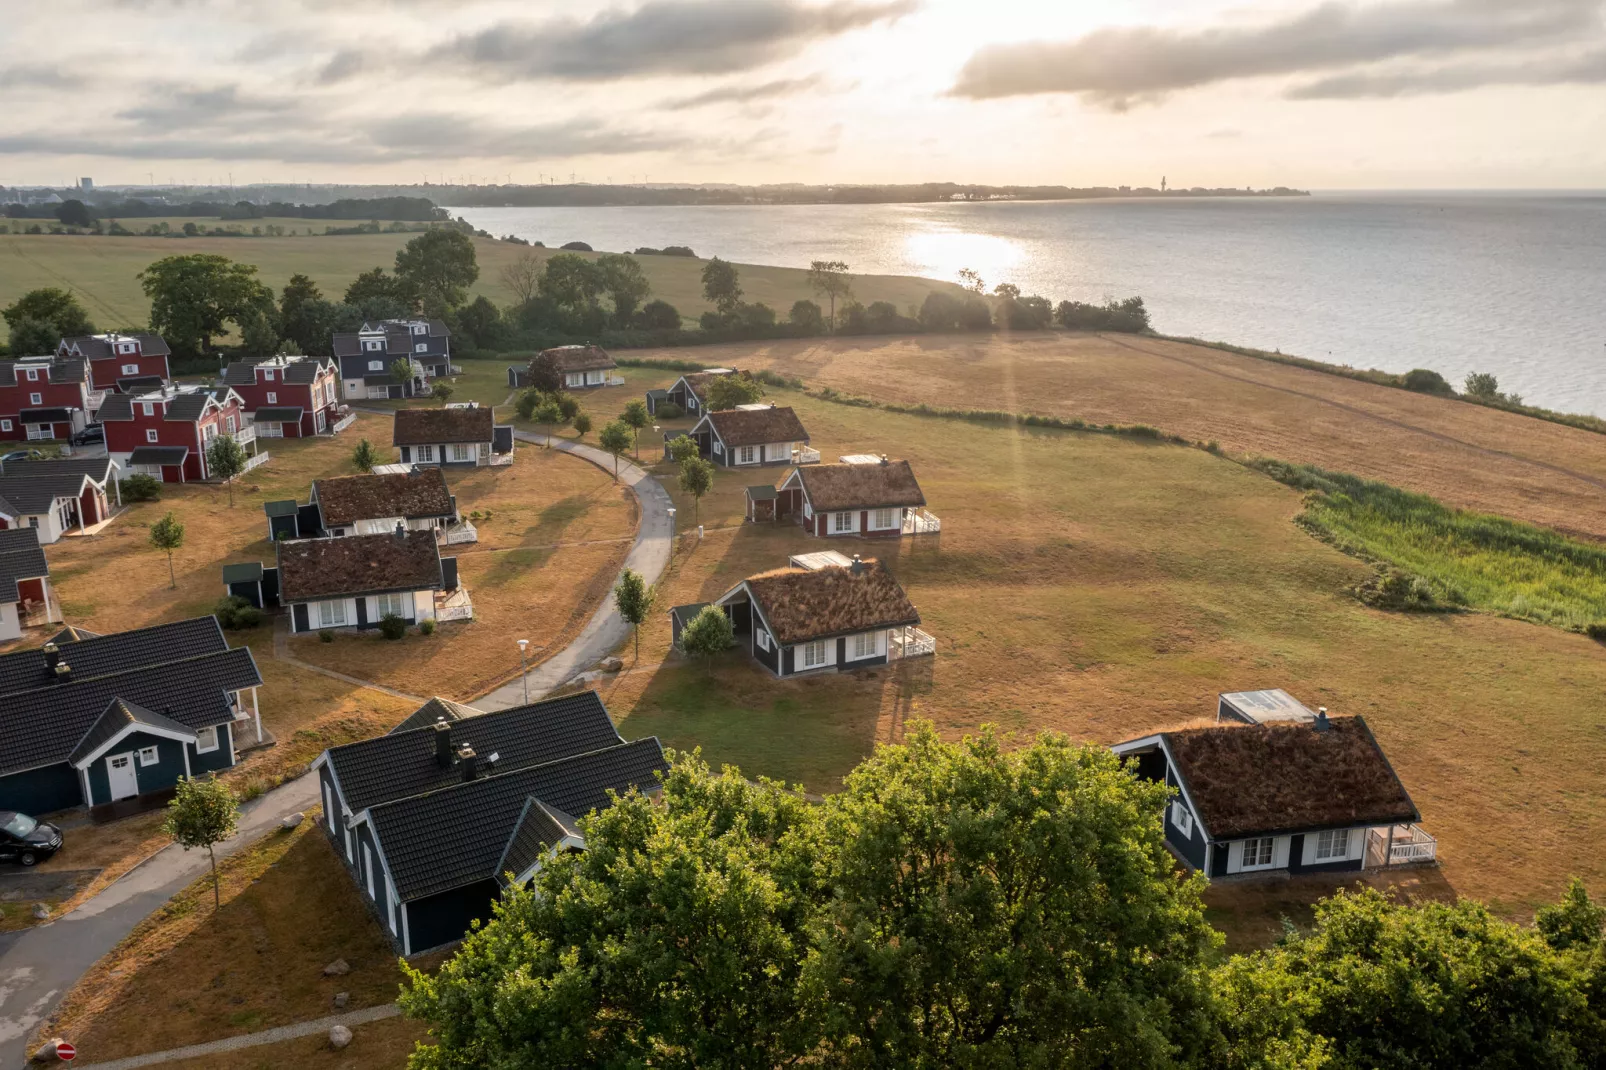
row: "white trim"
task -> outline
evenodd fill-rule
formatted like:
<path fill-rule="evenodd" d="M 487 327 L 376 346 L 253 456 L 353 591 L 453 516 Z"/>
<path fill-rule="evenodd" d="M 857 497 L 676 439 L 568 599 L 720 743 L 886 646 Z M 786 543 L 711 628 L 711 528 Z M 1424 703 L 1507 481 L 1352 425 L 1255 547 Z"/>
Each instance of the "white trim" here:
<path fill-rule="evenodd" d="M 142 793 L 137 776 L 137 767 L 135 763 L 135 752 L 130 751 L 117 754 L 110 754 L 105 757 L 108 788 L 108 802 L 114 802 L 122 799 L 135 797 Z M 119 760 L 126 760 L 128 764 L 128 774 L 133 780 L 134 790 L 130 793 L 121 795 L 117 794 L 113 779 L 113 767 L 112 763 Z"/>
<path fill-rule="evenodd" d="M 534 862 L 521 873 L 516 875 L 513 881 L 513 885 L 522 886 L 528 883 L 543 867 L 544 860 L 556 856 L 561 850 L 570 848 L 581 850 L 585 850 L 585 840 L 582 836 L 565 835 L 545 852 L 541 858 Z"/>
<path fill-rule="evenodd" d="M 1173 799 L 1169 808 L 1169 819 L 1172 826 L 1185 838 L 1191 840 L 1194 826 L 1193 816 L 1180 796 Z"/>
<path fill-rule="evenodd" d="M 73 764 L 80 769 L 86 769 L 113 747 L 135 732 L 145 732 L 155 736 L 194 744 L 196 737 L 194 733 L 181 734 L 165 728 L 135 722 L 125 726 L 112 737 L 101 744 L 81 761 Z"/>
<path fill-rule="evenodd" d="M 1164 756 L 1166 763 L 1166 772 L 1174 775 L 1175 786 L 1185 800 L 1205 840 L 1210 843 L 1214 838 L 1210 833 L 1201 811 L 1192 798 L 1171 754 L 1163 733 L 1158 733 L 1113 745 L 1109 748 L 1118 756 L 1125 757 L 1135 751 L 1146 750 L 1158 746 Z"/>
<path fill-rule="evenodd" d="M 160 764 L 161 758 L 159 744 L 140 748 L 135 752 L 138 764 L 140 768 Z M 147 761 L 147 754 L 150 755 Z"/>
<path fill-rule="evenodd" d="M 217 751 L 220 745 L 218 739 L 217 730 L 217 726 L 213 725 L 206 728 L 212 732 L 212 744 L 208 747 L 202 747 L 200 742 L 201 734 L 201 730 L 197 730 L 192 741 L 196 748 L 197 755 L 213 753 Z"/>
<path fill-rule="evenodd" d="M 375 879 L 374 849 L 370 843 L 362 843 L 362 867 L 365 887 L 371 901 L 378 904 L 378 896 Z"/>

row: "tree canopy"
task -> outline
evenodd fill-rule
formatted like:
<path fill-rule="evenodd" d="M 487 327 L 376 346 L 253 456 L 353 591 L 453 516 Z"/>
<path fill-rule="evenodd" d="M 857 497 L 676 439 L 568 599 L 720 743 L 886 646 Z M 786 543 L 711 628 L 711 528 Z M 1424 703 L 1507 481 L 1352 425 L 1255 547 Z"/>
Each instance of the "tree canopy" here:
<path fill-rule="evenodd" d="M 464 303 L 468 289 L 480 276 L 472 237 L 457 229 L 435 228 L 415 237 L 397 252 L 394 265 L 395 275 L 415 295 L 425 313 L 432 316 L 440 316 Z"/>
<path fill-rule="evenodd" d="M 144 291 L 151 301 L 150 326 L 165 338 L 176 354 L 193 357 L 207 354 L 215 337 L 225 333 L 231 324 L 242 328 L 253 316 L 273 313 L 273 294 L 257 277 L 257 266 L 233 262 L 216 254 L 190 254 L 166 257 L 147 266 L 138 276 Z"/>
<path fill-rule="evenodd" d="M 706 263 L 701 274 L 705 299 L 714 305 L 721 315 L 729 315 L 735 311 L 743 294 L 739 281 L 739 273 L 734 265 L 715 257 Z"/>
<path fill-rule="evenodd" d="M 10 327 L 15 330 L 19 323 L 30 320 L 47 324 L 57 333 L 58 338 L 94 334 L 95 328 L 86 311 L 72 292 L 56 287 L 42 287 L 27 292 L 0 313 Z"/>
<path fill-rule="evenodd" d="M 709 411 L 722 411 L 736 408 L 740 405 L 757 403 L 764 395 L 763 385 L 748 375 L 737 374 L 717 377 L 709 381 L 706 390 L 706 400 Z"/>

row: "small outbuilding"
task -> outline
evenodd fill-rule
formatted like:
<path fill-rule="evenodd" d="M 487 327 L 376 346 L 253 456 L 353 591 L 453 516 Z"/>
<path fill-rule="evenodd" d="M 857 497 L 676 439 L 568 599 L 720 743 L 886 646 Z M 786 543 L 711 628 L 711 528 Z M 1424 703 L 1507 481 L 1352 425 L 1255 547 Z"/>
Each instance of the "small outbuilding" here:
<path fill-rule="evenodd" d="M 49 578 L 49 569 L 44 550 L 33 530 L 26 528 L 0 529 L 0 641 L 16 639 L 22 635 L 25 627 L 53 623 L 59 620 Z"/>

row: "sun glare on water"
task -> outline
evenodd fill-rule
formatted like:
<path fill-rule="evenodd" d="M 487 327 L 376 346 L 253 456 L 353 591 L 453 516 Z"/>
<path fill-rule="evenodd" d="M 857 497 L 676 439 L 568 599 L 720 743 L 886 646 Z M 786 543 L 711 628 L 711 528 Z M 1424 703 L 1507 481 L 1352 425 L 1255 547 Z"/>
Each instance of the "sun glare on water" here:
<path fill-rule="evenodd" d="M 1006 281 L 1009 273 L 1023 258 L 1023 251 L 1014 243 L 998 236 L 952 230 L 930 230 L 909 235 L 905 240 L 905 254 L 919 275 L 953 281 L 961 269 L 969 268 L 979 274 L 989 287 L 1001 281 Z"/>

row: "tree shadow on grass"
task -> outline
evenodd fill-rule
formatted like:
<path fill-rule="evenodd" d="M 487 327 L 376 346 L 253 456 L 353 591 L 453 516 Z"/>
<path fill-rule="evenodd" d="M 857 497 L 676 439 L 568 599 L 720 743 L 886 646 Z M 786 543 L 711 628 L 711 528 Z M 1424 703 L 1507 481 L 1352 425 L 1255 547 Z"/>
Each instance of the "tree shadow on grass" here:
<path fill-rule="evenodd" d="M 1304 931 L 1314 923 L 1314 905 L 1342 889 L 1375 888 L 1402 902 L 1455 902 L 1459 894 L 1438 866 L 1402 866 L 1356 873 L 1287 875 L 1214 881 L 1205 891 L 1206 919 L 1226 935 L 1226 952 L 1237 953 L 1268 947 L 1284 933 L 1284 920 Z"/>

